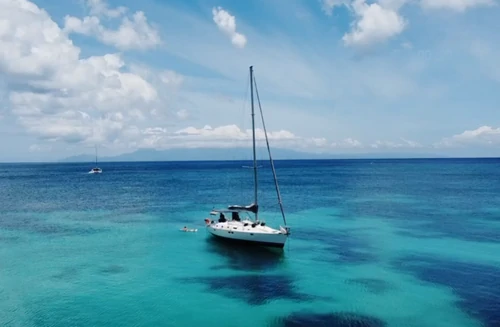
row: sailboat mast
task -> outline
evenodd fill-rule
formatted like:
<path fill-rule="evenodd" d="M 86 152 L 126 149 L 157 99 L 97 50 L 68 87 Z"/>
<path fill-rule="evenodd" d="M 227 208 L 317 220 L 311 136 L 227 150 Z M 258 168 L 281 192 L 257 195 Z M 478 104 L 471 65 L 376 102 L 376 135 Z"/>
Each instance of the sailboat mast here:
<path fill-rule="evenodd" d="M 252 126 L 252 130 L 253 152 L 253 159 L 254 181 L 254 204 L 258 206 L 258 179 L 257 172 L 256 149 L 255 126 L 254 100 L 253 89 L 253 66 L 250 66 L 250 76 L 251 98 L 251 106 Z M 258 210 L 255 214 L 255 220 L 258 220 Z"/>
<path fill-rule="evenodd" d="M 97 168 L 97 146 L 95 146 L 95 162 Z"/>

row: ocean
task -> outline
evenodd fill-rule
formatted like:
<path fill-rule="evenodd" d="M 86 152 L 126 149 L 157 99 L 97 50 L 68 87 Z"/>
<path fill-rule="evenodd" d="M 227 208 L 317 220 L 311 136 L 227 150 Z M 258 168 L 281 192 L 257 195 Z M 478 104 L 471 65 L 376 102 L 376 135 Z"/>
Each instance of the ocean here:
<path fill-rule="evenodd" d="M 275 162 L 287 221 L 292 233 L 282 251 L 234 246 L 214 241 L 204 230 L 204 220 L 212 209 L 234 204 L 249 205 L 253 197 L 252 170 L 243 168 L 251 163 L 238 161 L 101 163 L 102 175 L 87 174 L 93 164 L 0 164 L 0 326 L 12 327 L 129 326 L 179 326 L 256 327 L 329 326 L 500 327 L 500 159 L 417 159 L 412 160 L 292 160 Z M 259 170 L 259 195 L 260 217 L 273 227 L 283 225 L 269 164 L 263 161 Z M 179 232 L 183 226 L 199 229 L 196 233 Z"/>

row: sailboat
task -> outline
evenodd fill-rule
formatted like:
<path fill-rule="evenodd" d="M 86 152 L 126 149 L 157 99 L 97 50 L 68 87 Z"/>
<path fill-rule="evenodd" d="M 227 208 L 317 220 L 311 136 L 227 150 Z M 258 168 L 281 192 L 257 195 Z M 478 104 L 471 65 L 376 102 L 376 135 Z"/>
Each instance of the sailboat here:
<path fill-rule="evenodd" d="M 254 199 L 252 204 L 243 206 L 241 205 L 231 205 L 224 209 L 215 209 L 210 212 L 211 217 L 219 215 L 219 220 L 213 220 L 209 218 L 205 219 L 206 228 L 209 233 L 216 238 L 239 243 L 244 243 L 250 245 L 283 248 L 290 233 L 290 228 L 286 226 L 286 220 L 277 179 L 266 130 L 256 83 L 253 74 L 253 66 L 250 66 L 251 111 L 252 123 L 253 159 L 253 167 L 254 187 Z M 267 226 L 265 222 L 260 220 L 259 216 L 258 193 L 258 182 L 256 152 L 255 124 L 254 101 L 254 84 L 258 102 L 271 166 L 274 179 L 277 196 L 284 224 L 277 229 Z M 248 218 L 241 218 L 241 214 L 246 214 Z M 232 217 L 226 218 L 226 214 Z"/>
<path fill-rule="evenodd" d="M 90 170 L 89 173 L 92 174 L 97 174 L 102 173 L 102 169 L 98 167 L 97 166 L 97 145 L 95 148 L 95 167 Z"/>

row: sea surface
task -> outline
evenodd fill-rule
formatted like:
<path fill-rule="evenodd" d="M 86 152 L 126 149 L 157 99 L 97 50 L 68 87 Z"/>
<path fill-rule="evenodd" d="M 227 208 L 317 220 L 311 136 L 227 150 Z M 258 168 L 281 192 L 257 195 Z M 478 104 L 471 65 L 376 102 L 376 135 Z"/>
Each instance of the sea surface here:
<path fill-rule="evenodd" d="M 421 159 L 416 160 L 328 160 L 275 162 L 288 224 L 293 232 L 282 252 L 232 246 L 215 241 L 204 231 L 204 221 L 212 208 L 222 208 L 232 204 L 249 205 L 253 199 L 253 181 L 248 162 L 196 162 L 102 163 L 103 174 L 87 174 L 93 164 L 0 164 L 0 326 L 10 327 L 129 326 L 169 326 L 266 327 L 327 326 L 500 327 L 500 159 Z M 259 201 L 262 219 L 275 228 L 284 224 L 280 214 L 269 164 L 263 161 L 259 170 Z M 199 229 L 196 233 L 180 232 L 183 226 Z"/>

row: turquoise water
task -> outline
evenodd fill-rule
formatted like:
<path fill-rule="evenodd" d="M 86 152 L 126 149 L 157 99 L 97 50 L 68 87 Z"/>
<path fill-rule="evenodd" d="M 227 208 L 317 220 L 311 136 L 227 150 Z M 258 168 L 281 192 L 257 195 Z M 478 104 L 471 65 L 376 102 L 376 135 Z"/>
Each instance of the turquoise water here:
<path fill-rule="evenodd" d="M 212 208 L 235 204 L 250 204 L 252 194 L 252 177 L 244 162 L 126 163 L 102 163 L 103 175 L 88 175 L 89 164 L 0 164 L 0 326 L 264 326 L 414 326 L 423 327 L 500 326 L 500 159 L 450 159 L 445 160 L 387 160 L 277 161 L 276 165 L 289 227 L 293 232 L 282 252 L 228 246 L 213 241 L 203 228 L 203 220 Z M 260 177 L 261 216 L 271 225 L 278 226 L 282 223 L 268 166 L 264 162 Z M 183 233 L 178 230 L 184 226 L 200 229 L 197 233 Z"/>

